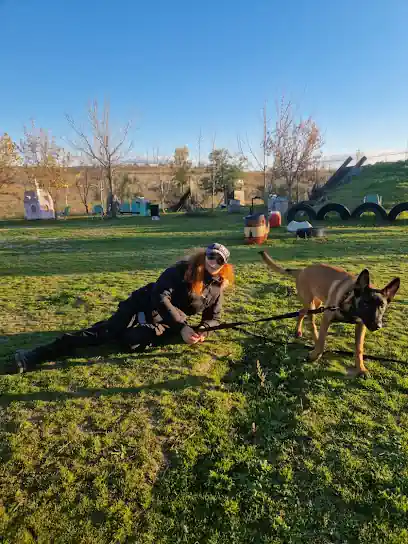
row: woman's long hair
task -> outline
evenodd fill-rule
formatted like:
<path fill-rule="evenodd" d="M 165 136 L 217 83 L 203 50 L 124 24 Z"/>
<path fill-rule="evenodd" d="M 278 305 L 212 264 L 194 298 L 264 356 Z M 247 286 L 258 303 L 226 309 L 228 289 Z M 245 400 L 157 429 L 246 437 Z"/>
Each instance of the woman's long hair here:
<path fill-rule="evenodd" d="M 191 284 L 193 293 L 200 295 L 202 294 L 205 269 L 205 249 L 201 249 L 196 251 L 187 258 L 189 265 L 185 274 L 185 280 Z M 222 289 L 226 288 L 229 284 L 233 284 L 234 280 L 234 270 L 231 264 L 225 263 L 220 270 L 219 275 L 222 279 Z"/>

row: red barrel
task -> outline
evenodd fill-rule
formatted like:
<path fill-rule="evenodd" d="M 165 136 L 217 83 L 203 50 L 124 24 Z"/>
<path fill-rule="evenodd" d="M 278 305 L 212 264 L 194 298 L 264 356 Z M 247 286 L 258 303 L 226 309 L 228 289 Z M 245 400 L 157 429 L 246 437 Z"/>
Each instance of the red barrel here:
<path fill-rule="evenodd" d="M 272 211 L 270 212 L 269 221 L 269 226 L 272 228 L 280 227 L 282 223 L 282 220 L 280 211 Z"/>
<path fill-rule="evenodd" d="M 261 244 L 267 240 L 269 232 L 269 225 L 264 215 L 262 214 L 256 214 L 245 217 L 245 222 L 244 232 L 245 238 L 245 242 L 249 244 Z"/>

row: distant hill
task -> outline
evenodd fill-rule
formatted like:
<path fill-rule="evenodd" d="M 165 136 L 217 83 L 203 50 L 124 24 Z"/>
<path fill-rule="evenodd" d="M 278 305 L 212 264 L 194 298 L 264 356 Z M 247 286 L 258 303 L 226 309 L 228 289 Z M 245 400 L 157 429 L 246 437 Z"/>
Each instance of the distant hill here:
<path fill-rule="evenodd" d="M 363 201 L 364 196 L 368 194 L 378 194 L 382 196 L 383 202 L 383 206 L 388 210 L 397 203 L 408 201 L 408 161 L 399 161 L 394 163 L 390 162 L 378 163 L 362 167 L 361 174 L 352 178 L 351 182 L 336 189 L 328 193 L 330 201 L 343 204 L 347 206 L 352 210 Z"/>

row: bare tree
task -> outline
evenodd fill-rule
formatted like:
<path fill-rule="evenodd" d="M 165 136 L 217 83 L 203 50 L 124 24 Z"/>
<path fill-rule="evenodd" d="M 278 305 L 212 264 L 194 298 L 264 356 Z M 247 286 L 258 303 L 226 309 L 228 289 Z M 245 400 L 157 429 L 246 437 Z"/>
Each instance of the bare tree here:
<path fill-rule="evenodd" d="M 216 153 L 215 143 L 216 141 L 216 133 L 214 133 L 212 141 L 212 151 L 209 155 L 209 162 L 206 167 L 207 174 L 203 176 L 199 179 L 199 184 L 203 190 L 211 196 L 211 203 L 212 211 L 214 211 L 215 205 L 215 196 L 217 193 L 219 188 L 216 187 L 217 183 L 216 166 L 216 161 L 214 160 L 217 154 Z"/>
<path fill-rule="evenodd" d="M 36 127 L 33 120 L 30 127 L 24 127 L 24 138 L 20 140 L 18 148 L 29 184 L 34 185 L 36 181 L 40 187 L 48 191 L 53 199 L 55 204 L 56 209 L 58 205 L 58 197 L 61 189 L 68 187 L 67 178 L 68 169 L 71 159 L 70 155 L 63 147 L 59 146 L 47 130 Z"/>
<path fill-rule="evenodd" d="M 268 131 L 266 145 L 267 153 L 273 157 L 272 175 L 276 179 L 283 179 L 287 189 L 289 204 L 291 204 L 294 196 L 294 189 L 296 186 L 299 194 L 299 182 L 305 178 L 308 172 L 314 168 L 320 159 L 323 142 L 319 128 L 312 118 L 304 120 L 302 118 L 296 119 L 292 103 L 282 98 L 278 106 L 275 126 L 273 130 Z"/>
<path fill-rule="evenodd" d="M 75 180 L 75 184 L 81 200 L 85 208 L 86 214 L 89 215 L 89 196 L 90 190 L 92 186 L 92 175 L 90 171 L 89 167 L 85 167 L 81 172 L 77 174 Z"/>
<path fill-rule="evenodd" d="M 198 158 L 197 167 L 200 168 L 201 166 L 201 146 L 203 138 L 202 137 L 202 131 L 200 127 L 200 129 L 199 136 L 197 141 L 198 143 Z"/>
<path fill-rule="evenodd" d="M 20 165 L 21 160 L 16 145 L 7 133 L 4 133 L 0 138 L 0 192 L 10 195 L 16 196 L 13 190 L 18 166 Z"/>
<path fill-rule="evenodd" d="M 110 125 L 110 109 L 108 104 L 105 104 L 101 113 L 97 101 L 93 101 L 88 110 L 88 120 L 89 126 L 87 131 L 78 126 L 70 115 L 66 114 L 66 118 L 77 137 L 71 144 L 74 148 L 84 154 L 94 163 L 100 165 L 107 183 L 109 191 L 108 202 L 108 211 L 111 217 L 116 217 L 117 210 L 114 204 L 115 184 L 115 179 L 114 174 L 116 169 L 128 156 L 132 147 L 132 143 L 127 141 L 131 123 L 129 122 L 120 130 L 118 135 L 113 136 Z"/>
<path fill-rule="evenodd" d="M 212 211 L 214 211 L 215 205 L 215 199 L 216 189 L 215 184 L 216 186 L 215 180 L 216 176 L 215 175 L 215 165 L 214 161 L 210 161 L 210 172 L 211 194 L 211 201 Z M 214 133 L 212 141 L 212 154 L 216 153 L 215 152 L 216 133 Z"/>
<path fill-rule="evenodd" d="M 259 197 L 261 194 L 267 212 L 268 199 L 271 188 L 271 183 L 272 179 L 271 172 L 269 167 L 267 143 L 268 143 L 268 126 L 270 121 L 267 117 L 267 104 L 265 101 L 262 111 L 262 140 L 260 144 L 261 153 L 256 153 L 246 134 L 246 148 L 248 149 L 249 153 L 244 152 L 244 146 L 242 140 L 238 135 L 237 139 L 239 152 L 244 163 L 253 168 L 257 169 L 262 172 L 262 176 L 263 182 L 262 186 L 257 187 L 256 194 L 252 195 Z"/>
<path fill-rule="evenodd" d="M 157 185 L 155 191 L 159 194 L 160 206 L 164 213 L 166 209 L 166 204 L 168 199 L 174 188 L 174 178 L 169 179 L 163 177 L 162 172 L 162 162 L 159 156 L 159 150 L 158 148 L 155 150 L 153 150 L 153 160 L 156 165 L 158 172 L 158 180 Z"/>

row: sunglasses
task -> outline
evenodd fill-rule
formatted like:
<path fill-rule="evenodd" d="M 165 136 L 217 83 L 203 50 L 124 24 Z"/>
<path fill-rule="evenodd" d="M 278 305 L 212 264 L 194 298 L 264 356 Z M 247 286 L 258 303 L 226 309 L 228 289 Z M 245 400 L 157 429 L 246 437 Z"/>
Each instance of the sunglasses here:
<path fill-rule="evenodd" d="M 221 265 L 225 264 L 225 259 L 220 254 L 215 252 L 210 252 L 212 253 L 207 254 L 207 259 L 212 261 L 216 261 L 217 263 L 217 264 Z"/>

